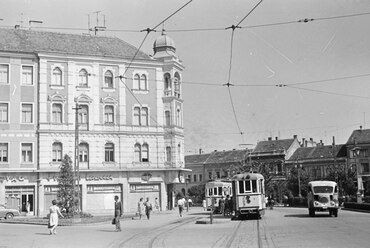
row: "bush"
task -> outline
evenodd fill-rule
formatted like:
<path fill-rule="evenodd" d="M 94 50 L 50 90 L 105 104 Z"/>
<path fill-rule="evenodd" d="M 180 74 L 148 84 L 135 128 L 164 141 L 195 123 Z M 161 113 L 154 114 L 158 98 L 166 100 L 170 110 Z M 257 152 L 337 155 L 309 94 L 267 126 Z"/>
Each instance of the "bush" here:
<path fill-rule="evenodd" d="M 370 203 L 363 203 L 349 202 L 345 202 L 344 205 L 345 208 L 354 209 L 365 210 L 370 211 Z"/>

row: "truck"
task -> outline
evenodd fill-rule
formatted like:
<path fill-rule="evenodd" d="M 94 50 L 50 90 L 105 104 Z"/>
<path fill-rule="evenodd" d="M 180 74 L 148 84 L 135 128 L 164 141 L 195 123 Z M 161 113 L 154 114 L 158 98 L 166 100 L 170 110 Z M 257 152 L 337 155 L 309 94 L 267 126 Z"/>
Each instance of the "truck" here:
<path fill-rule="evenodd" d="M 336 182 L 332 181 L 312 181 L 308 183 L 308 188 L 307 203 L 310 217 L 314 217 L 316 212 L 320 211 L 321 212 L 325 211 L 329 212 L 329 216 L 333 216 L 338 217 L 339 204 L 338 197 L 338 187 Z"/>

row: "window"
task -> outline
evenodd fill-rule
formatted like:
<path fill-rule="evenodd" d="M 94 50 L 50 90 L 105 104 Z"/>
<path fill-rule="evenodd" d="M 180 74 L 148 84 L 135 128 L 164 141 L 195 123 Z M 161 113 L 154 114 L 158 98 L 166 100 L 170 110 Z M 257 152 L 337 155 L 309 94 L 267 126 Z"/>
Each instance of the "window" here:
<path fill-rule="evenodd" d="M 199 181 L 202 182 L 203 180 L 202 176 L 204 175 L 200 174 L 199 175 Z"/>
<path fill-rule="evenodd" d="M 51 82 L 52 80 L 52 85 L 61 86 L 62 86 L 62 72 L 60 68 L 57 67 L 53 69 L 52 79 Z"/>
<path fill-rule="evenodd" d="M 193 176 L 193 182 L 197 182 L 197 175 L 195 173 Z"/>
<path fill-rule="evenodd" d="M 22 66 L 22 84 L 25 85 L 33 85 L 33 67 L 31 66 Z"/>
<path fill-rule="evenodd" d="M 170 90 L 171 88 L 171 81 L 170 76 L 169 74 L 165 74 L 164 77 L 164 81 L 165 85 L 164 86 L 165 90 Z"/>
<path fill-rule="evenodd" d="M 176 122 L 177 126 L 181 126 L 181 110 L 179 109 L 177 109 L 176 114 Z"/>
<path fill-rule="evenodd" d="M 239 193 L 243 194 L 244 193 L 251 192 L 251 181 L 249 180 L 245 181 L 239 181 Z M 256 185 L 256 181 L 254 185 L 256 187 L 257 187 Z"/>
<path fill-rule="evenodd" d="M 0 65 L 0 84 L 8 84 L 9 82 L 8 73 L 9 69 L 8 65 Z"/>
<path fill-rule="evenodd" d="M 369 167 L 369 163 L 361 163 L 361 167 L 362 171 L 361 169 L 361 174 L 369 174 L 370 172 Z"/>
<path fill-rule="evenodd" d="M 104 77 L 104 87 L 107 88 L 113 88 L 113 73 L 110 71 L 106 71 Z"/>
<path fill-rule="evenodd" d="M 22 158 L 22 162 L 29 163 L 33 162 L 33 156 L 32 147 L 32 143 L 23 143 L 21 146 L 22 152 L 21 150 Z"/>
<path fill-rule="evenodd" d="M 105 162 L 114 162 L 114 144 L 112 143 L 106 143 L 105 146 Z"/>
<path fill-rule="evenodd" d="M 142 126 L 148 126 L 148 109 L 147 107 L 143 107 L 141 110 L 141 119 L 140 121 Z"/>
<path fill-rule="evenodd" d="M 178 156 L 178 160 L 181 160 L 181 144 L 178 144 L 177 150 Z"/>
<path fill-rule="evenodd" d="M 133 90 L 146 91 L 148 90 L 148 83 L 147 76 L 144 74 L 139 75 L 141 74 L 136 73 L 133 78 Z"/>
<path fill-rule="evenodd" d="M 140 88 L 140 76 L 137 74 L 134 75 L 133 85 L 133 89 L 139 90 Z"/>
<path fill-rule="evenodd" d="M 135 158 L 133 159 L 137 162 L 141 162 L 141 145 L 137 143 L 136 145 L 135 143 L 134 152 Z"/>
<path fill-rule="evenodd" d="M 88 162 L 89 160 L 88 161 L 89 155 L 89 147 L 87 143 L 81 143 L 79 146 L 79 161 L 82 162 Z"/>
<path fill-rule="evenodd" d="M 140 125 L 140 109 L 139 107 L 135 107 L 134 109 L 133 124 L 134 125 Z"/>
<path fill-rule="evenodd" d="M 171 162 L 172 160 L 171 152 L 171 148 L 172 147 L 168 146 L 166 148 L 166 160 L 167 162 Z"/>
<path fill-rule="evenodd" d="M 0 123 L 3 122 L 8 122 L 8 104 L 6 103 L 0 103 Z"/>
<path fill-rule="evenodd" d="M 147 79 L 146 75 L 142 74 L 144 75 L 141 75 L 140 82 L 140 90 L 147 90 Z"/>
<path fill-rule="evenodd" d="M 147 107 L 134 107 L 133 112 L 133 125 L 142 126 L 148 126 L 149 124 L 149 111 Z"/>
<path fill-rule="evenodd" d="M 62 104 L 58 103 L 54 103 L 53 105 L 52 103 L 52 122 L 55 123 L 59 124 L 62 123 Z"/>
<path fill-rule="evenodd" d="M 220 176 L 220 172 L 218 170 L 216 173 L 216 176 L 219 180 Z"/>
<path fill-rule="evenodd" d="M 22 104 L 22 123 L 32 123 L 33 121 L 33 117 L 32 104 Z"/>
<path fill-rule="evenodd" d="M 142 149 L 142 162 L 149 162 L 149 148 L 148 144 L 143 144 Z"/>
<path fill-rule="evenodd" d="M 88 106 L 86 105 L 79 105 L 78 116 L 78 123 L 81 124 L 87 124 L 88 122 Z"/>
<path fill-rule="evenodd" d="M 211 181 L 212 178 L 212 172 L 208 172 L 208 176 Z"/>
<path fill-rule="evenodd" d="M 80 87 L 87 87 L 88 85 L 88 74 L 86 70 L 82 69 L 81 71 L 80 69 L 79 76 L 79 80 L 78 82 Z"/>
<path fill-rule="evenodd" d="M 62 161 L 62 144 L 59 142 L 54 142 L 52 145 L 52 161 L 54 162 L 58 162 Z"/>
<path fill-rule="evenodd" d="M 171 122 L 170 111 L 165 111 L 165 124 L 166 126 L 170 126 L 171 124 Z"/>
<path fill-rule="evenodd" d="M 104 111 L 104 120 L 105 124 L 113 124 L 114 122 L 114 107 L 110 105 L 106 105 L 108 106 L 105 106 Z"/>
<path fill-rule="evenodd" d="M 0 162 L 8 162 L 8 144 L 6 143 L 0 143 Z"/>

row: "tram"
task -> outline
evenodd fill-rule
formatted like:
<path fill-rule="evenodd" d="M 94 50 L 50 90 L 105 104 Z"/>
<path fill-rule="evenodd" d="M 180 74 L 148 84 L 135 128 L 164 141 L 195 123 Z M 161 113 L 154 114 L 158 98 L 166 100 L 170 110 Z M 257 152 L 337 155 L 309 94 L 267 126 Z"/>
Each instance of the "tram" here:
<path fill-rule="evenodd" d="M 232 196 L 232 183 L 227 181 L 215 180 L 217 181 L 211 181 L 206 183 L 205 188 L 205 195 L 207 210 L 211 210 L 212 208 L 212 200 L 214 203 L 214 212 L 218 212 L 219 210 L 219 201 L 223 196 L 225 200 L 227 196 Z"/>
<path fill-rule="evenodd" d="M 233 200 L 233 204 L 234 218 L 248 217 L 253 215 L 260 219 L 262 214 L 263 215 L 266 208 L 265 187 L 265 183 L 263 175 L 256 173 L 240 173 L 242 174 L 237 174 L 232 178 Z"/>

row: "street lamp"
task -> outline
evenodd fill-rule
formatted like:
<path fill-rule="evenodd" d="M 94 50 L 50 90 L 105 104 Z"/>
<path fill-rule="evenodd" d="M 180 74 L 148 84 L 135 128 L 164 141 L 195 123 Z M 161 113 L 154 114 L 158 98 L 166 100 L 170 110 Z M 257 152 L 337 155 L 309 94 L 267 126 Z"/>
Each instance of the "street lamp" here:
<path fill-rule="evenodd" d="M 361 177 L 359 169 L 360 169 L 359 164 L 359 159 L 358 159 L 360 154 L 361 148 L 356 146 L 352 149 L 351 149 L 353 156 L 355 159 L 356 169 L 357 187 L 357 203 L 362 203 L 362 188 L 363 190 L 362 181 L 362 177 Z"/>
<path fill-rule="evenodd" d="M 189 174 L 185 179 L 185 187 L 186 185 L 185 195 L 186 201 L 187 211 L 188 213 L 189 207 L 189 199 L 187 198 L 188 184 L 190 181 L 189 175 L 190 176 Z"/>
<path fill-rule="evenodd" d="M 301 192 L 301 188 L 300 175 L 300 169 L 302 168 L 302 164 L 298 164 L 298 161 L 296 161 L 295 169 L 296 167 L 297 169 L 298 185 L 298 197 L 301 198 L 302 198 Z"/>

